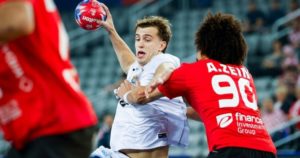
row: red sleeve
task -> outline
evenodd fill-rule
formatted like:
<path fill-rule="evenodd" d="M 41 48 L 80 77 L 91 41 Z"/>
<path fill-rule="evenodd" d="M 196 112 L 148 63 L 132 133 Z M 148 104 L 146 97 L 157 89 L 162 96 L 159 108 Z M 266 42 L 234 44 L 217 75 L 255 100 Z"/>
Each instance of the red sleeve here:
<path fill-rule="evenodd" d="M 188 88 L 186 83 L 187 75 L 188 77 L 188 72 L 185 65 L 181 65 L 178 69 L 174 70 L 170 77 L 164 84 L 159 86 L 158 88 L 161 93 L 165 96 L 171 99 L 180 96 L 184 96 L 184 95 Z"/>

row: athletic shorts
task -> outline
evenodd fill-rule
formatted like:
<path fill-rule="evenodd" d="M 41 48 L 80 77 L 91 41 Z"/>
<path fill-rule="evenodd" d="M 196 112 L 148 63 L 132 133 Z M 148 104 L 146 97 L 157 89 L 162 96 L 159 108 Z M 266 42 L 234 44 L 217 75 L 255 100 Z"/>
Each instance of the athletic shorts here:
<path fill-rule="evenodd" d="M 215 150 L 211 152 L 210 151 L 208 158 L 276 158 L 276 157 L 273 153 L 264 151 L 257 150 L 244 148 L 233 147 L 229 147 L 227 148 L 223 148 Z"/>

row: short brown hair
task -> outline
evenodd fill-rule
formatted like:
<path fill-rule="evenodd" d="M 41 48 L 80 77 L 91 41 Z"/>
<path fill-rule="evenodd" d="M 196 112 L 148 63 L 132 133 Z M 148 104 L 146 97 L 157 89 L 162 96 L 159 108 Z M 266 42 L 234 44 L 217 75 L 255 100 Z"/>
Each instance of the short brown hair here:
<path fill-rule="evenodd" d="M 241 23 L 230 14 L 226 14 L 218 13 L 214 15 L 210 11 L 202 24 L 198 30 L 196 34 L 195 43 L 197 50 L 211 59 L 216 60 L 224 64 L 242 65 L 245 59 L 247 52 L 247 45 L 243 36 L 242 32 Z"/>
<path fill-rule="evenodd" d="M 135 27 L 135 30 L 136 32 L 137 28 L 156 27 L 158 30 L 158 35 L 162 40 L 166 42 L 166 47 L 163 51 L 164 53 L 167 47 L 171 37 L 172 37 L 171 26 L 170 21 L 165 18 L 158 16 L 147 16 L 142 19 L 138 20 Z"/>

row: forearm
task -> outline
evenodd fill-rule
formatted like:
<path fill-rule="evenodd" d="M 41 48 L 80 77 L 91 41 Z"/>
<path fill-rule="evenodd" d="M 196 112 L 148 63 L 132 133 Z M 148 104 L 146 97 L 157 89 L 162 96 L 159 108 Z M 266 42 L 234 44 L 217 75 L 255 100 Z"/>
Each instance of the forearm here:
<path fill-rule="evenodd" d="M 25 35 L 27 35 L 33 32 L 34 28 L 34 15 L 32 7 L 30 3 L 23 1 L 13 1 L 11 2 L 6 2 L 1 4 L 0 7 L 0 14 L 1 20 L 0 18 L 1 23 L 0 28 L 0 45 L 2 42 L 2 44 L 10 41 Z"/>
<path fill-rule="evenodd" d="M 159 85 L 164 83 L 170 76 L 175 69 L 175 66 L 171 63 L 164 63 L 160 64 L 158 68 L 157 68 L 153 77 L 145 92 L 147 92 L 146 93 L 147 98 L 149 94 L 150 93 L 158 87 Z"/>
<path fill-rule="evenodd" d="M 125 95 L 126 99 L 125 99 L 128 103 L 132 104 L 136 104 L 141 105 L 146 104 L 150 102 L 158 99 L 163 96 L 159 91 L 158 89 L 157 89 L 151 93 L 150 93 L 149 97 L 146 97 L 145 92 L 144 94 L 144 90 L 134 90 L 134 89 L 130 91 L 126 97 Z"/>
<path fill-rule="evenodd" d="M 186 114 L 188 118 L 193 120 L 202 122 L 201 118 L 199 116 L 195 110 L 191 107 L 187 107 L 187 111 Z"/>
<path fill-rule="evenodd" d="M 116 54 L 121 67 L 124 72 L 127 73 L 130 66 L 135 61 L 135 57 L 133 53 L 126 43 L 125 42 L 119 35 L 115 30 L 111 31 L 109 33 L 112 44 Z"/>
<path fill-rule="evenodd" d="M 161 80 L 162 83 L 166 81 L 174 70 L 175 70 L 175 66 L 171 63 L 162 63 L 156 70 L 152 81 L 157 80 Z"/>
<path fill-rule="evenodd" d="M 128 100 L 130 103 L 137 104 L 145 104 L 155 100 L 158 99 L 163 96 L 160 92 L 157 87 L 160 83 L 161 84 L 167 80 L 171 74 L 175 69 L 175 66 L 171 63 L 163 63 L 159 65 L 159 66 L 156 70 L 152 80 L 150 83 L 151 84 L 147 87 L 148 89 L 144 89 L 147 88 L 137 90 L 133 90 L 128 96 Z M 150 87 L 152 89 L 150 90 L 149 90 Z"/>

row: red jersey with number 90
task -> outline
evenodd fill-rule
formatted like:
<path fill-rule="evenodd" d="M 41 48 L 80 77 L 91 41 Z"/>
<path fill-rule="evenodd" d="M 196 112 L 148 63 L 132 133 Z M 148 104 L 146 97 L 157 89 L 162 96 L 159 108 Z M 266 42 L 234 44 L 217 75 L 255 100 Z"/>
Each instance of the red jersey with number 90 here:
<path fill-rule="evenodd" d="M 256 91 L 252 77 L 248 71 L 244 66 L 225 65 L 213 60 L 206 59 L 190 64 L 183 64 L 179 69 L 175 70 L 167 82 L 159 87 L 159 89 L 166 97 L 173 98 L 179 96 L 185 97 L 191 106 L 197 111 L 205 126 L 209 148 L 210 151 L 226 147 L 239 147 L 265 151 L 269 152 L 276 153 L 276 149 L 271 139 L 264 126 L 258 110 Z"/>
<path fill-rule="evenodd" d="M 35 25 L 34 32 L 30 34 L 4 44 L 0 46 L 0 127 L 4 133 L 4 137 L 8 140 L 11 140 L 13 144 L 16 148 L 20 148 L 27 142 L 38 137 L 69 132 L 97 124 L 97 118 L 93 110 L 91 105 L 80 89 L 76 72 L 69 59 L 69 48 L 67 35 L 56 8 L 52 0 L 25 0 L 23 1 L 31 5 L 34 13 L 34 19 Z M 0 0 L 0 5 L 13 1 L 11 0 Z"/>

